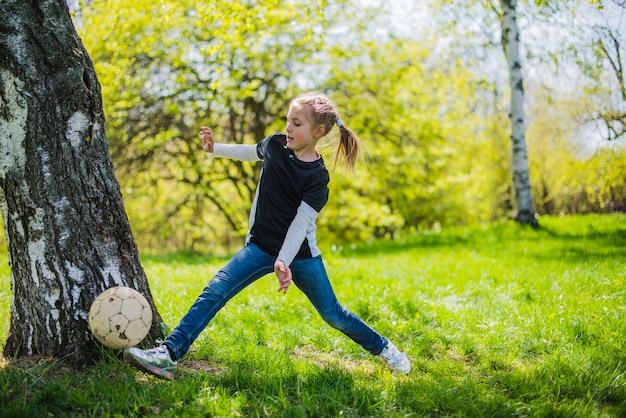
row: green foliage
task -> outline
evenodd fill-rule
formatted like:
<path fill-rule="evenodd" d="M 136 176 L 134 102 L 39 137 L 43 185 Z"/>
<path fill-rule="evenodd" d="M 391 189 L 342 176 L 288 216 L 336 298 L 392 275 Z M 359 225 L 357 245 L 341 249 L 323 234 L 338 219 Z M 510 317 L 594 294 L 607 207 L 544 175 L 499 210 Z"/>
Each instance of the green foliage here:
<path fill-rule="evenodd" d="M 375 226 L 369 236 L 384 236 L 401 228 L 410 230 L 438 223 L 449 224 L 482 221 L 501 216 L 498 200 L 503 193 L 502 184 L 508 184 L 507 166 L 501 169 L 500 142 L 493 143 L 494 132 L 486 129 L 500 129 L 481 117 L 485 105 L 483 99 L 489 95 L 491 85 L 460 65 L 460 61 L 445 63 L 434 60 L 430 52 L 431 45 L 403 40 L 374 45 L 353 47 L 354 55 L 350 64 L 346 66 L 343 57 L 337 61 L 328 84 L 336 96 L 341 108 L 346 110 L 345 123 L 360 134 L 367 148 L 366 164 L 355 180 L 341 179 L 332 196 L 342 202 L 338 207 L 331 206 L 324 219 L 327 230 L 348 230 L 362 227 L 357 221 L 360 211 L 352 211 L 352 225 L 340 215 L 350 203 L 368 209 L 364 221 L 385 221 Z M 380 214 L 390 214 L 379 220 Z"/>
<path fill-rule="evenodd" d="M 326 1 L 300 2 L 269 0 L 254 2 L 229 2 L 210 4 L 196 0 L 151 2 L 122 0 L 117 2 L 95 1 L 85 7 L 80 18 L 79 30 L 96 68 L 101 83 L 106 112 L 108 136 L 119 179 L 126 198 L 129 215 L 139 242 L 152 249 L 195 248 L 214 242 L 228 245 L 229 241 L 240 237 L 246 228 L 247 216 L 259 171 L 257 166 L 220 161 L 207 162 L 201 149 L 197 133 L 201 124 L 214 127 L 219 141 L 234 143 L 254 143 L 267 134 L 270 127 L 284 115 L 294 88 L 292 73 L 302 71 L 317 60 L 315 52 L 322 48 L 324 41 L 322 34 L 327 24 Z"/>
<path fill-rule="evenodd" d="M 415 370 L 408 376 L 395 376 L 377 359 L 323 322 L 303 295 L 293 288 L 285 295 L 276 293 L 277 283 L 272 274 L 260 280 L 231 300 L 202 334 L 181 364 L 181 374 L 172 382 L 158 380 L 132 369 L 106 350 L 96 365 L 70 371 L 60 363 L 42 359 L 13 361 L 0 365 L 0 416 L 345 416 L 354 417 L 407 416 L 623 416 L 626 412 L 626 295 L 624 291 L 626 264 L 626 215 L 541 217 L 542 230 L 524 228 L 512 222 L 425 231 L 394 240 L 383 240 L 325 253 L 327 267 L 340 301 L 410 353 Z M 143 261 L 159 310 L 170 325 L 176 324 L 206 283 L 227 260 L 186 254 L 143 257 Z M 0 289 L 9 289 L 7 271 L 0 275 Z M 8 306 L 0 308 L 0 317 L 8 317 Z M 0 341 L 5 339 L 8 326 L 0 329 Z"/>
<path fill-rule="evenodd" d="M 570 123 L 577 118 L 577 106 L 574 98 L 566 97 L 562 100 L 552 100 L 542 97 L 539 105 L 532 109 L 530 116 L 532 122 L 527 134 L 531 172 L 535 173 L 533 179 L 533 189 L 537 212 L 541 214 L 608 213 L 626 210 L 626 178 L 623 174 L 626 170 L 626 148 L 617 144 L 601 142 L 597 137 L 582 135 L 579 126 Z M 549 106 L 542 103 L 549 102 Z"/>
<path fill-rule="evenodd" d="M 267 134 L 284 128 L 283 120 L 291 96 L 304 89 L 322 89 L 338 103 L 344 122 L 362 138 L 368 153 L 354 178 L 332 172 L 331 200 L 320 216 L 320 242 L 339 245 L 398 235 L 436 225 L 458 225 L 509 218 L 512 210 L 508 104 L 501 52 L 493 39 L 498 28 L 497 15 L 480 3 L 431 5 L 432 20 L 417 40 L 393 35 L 384 2 L 371 2 L 371 8 L 352 2 L 301 2 L 279 1 L 203 3 L 196 0 L 155 2 L 122 0 L 116 2 L 96 1 L 84 6 L 76 24 L 95 64 L 102 87 L 111 150 L 136 240 L 142 252 L 185 250 L 222 254 L 240 245 L 248 226 L 248 215 L 260 166 L 216 159 L 207 160 L 200 148 L 197 132 L 201 124 L 214 127 L 219 142 L 254 143 Z M 575 108 L 602 109 L 601 94 L 614 90 L 594 84 L 592 90 L 574 89 L 572 95 L 558 94 L 528 80 L 531 115 L 526 121 L 533 196 L 539 214 L 623 211 L 626 199 L 623 174 L 623 143 L 591 155 L 578 152 L 572 138 L 594 136 L 594 132 L 575 130 L 586 120 Z M 537 11 L 529 1 L 523 19 L 536 13 L 560 13 L 555 9 Z M 575 47 L 576 57 L 585 57 L 590 51 Z M 485 25 L 485 31 L 475 32 L 476 21 Z M 531 50 L 529 60 L 540 54 Z M 532 70 L 542 72 L 545 65 Z"/>

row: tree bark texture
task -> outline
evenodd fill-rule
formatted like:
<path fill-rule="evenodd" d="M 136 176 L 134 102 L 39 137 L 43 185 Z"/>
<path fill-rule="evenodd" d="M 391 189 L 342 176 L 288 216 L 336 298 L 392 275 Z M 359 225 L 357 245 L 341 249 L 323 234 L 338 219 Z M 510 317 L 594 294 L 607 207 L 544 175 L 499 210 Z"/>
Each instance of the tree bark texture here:
<path fill-rule="evenodd" d="M 514 194 L 515 218 L 519 223 L 538 227 L 538 222 L 536 218 L 532 199 L 529 167 L 525 137 L 524 114 L 524 91 L 521 62 L 519 52 L 520 34 L 516 17 L 517 0 L 501 0 L 502 14 L 502 42 L 506 59 L 508 64 L 511 93 L 511 108 L 510 112 L 511 128 L 512 168 Z"/>
<path fill-rule="evenodd" d="M 127 217 L 107 144 L 100 87 L 92 64 L 74 28 L 65 0 L 3 0 L 0 15 L 0 203 L 8 244 L 12 292 L 10 329 L 4 350 L 4 356 L 42 355 L 65 359 L 70 363 L 79 364 L 91 359 L 98 351 L 88 326 L 88 311 L 94 298 L 105 289 L 118 285 L 133 287 L 145 295 L 153 309 L 153 325 L 146 344 L 162 337 L 160 317 L 154 306 Z"/>

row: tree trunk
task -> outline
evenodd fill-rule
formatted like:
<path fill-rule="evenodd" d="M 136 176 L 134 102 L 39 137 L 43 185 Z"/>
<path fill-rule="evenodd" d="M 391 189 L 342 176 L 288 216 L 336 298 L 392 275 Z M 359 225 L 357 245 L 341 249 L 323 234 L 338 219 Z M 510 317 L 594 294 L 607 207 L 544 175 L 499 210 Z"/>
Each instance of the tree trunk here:
<path fill-rule="evenodd" d="M 153 303 L 146 277 L 140 262 L 110 157 L 105 131 L 100 87 L 93 66 L 73 26 L 65 0 L 3 0 L 0 16 L 0 204 L 7 238 L 11 276 L 12 295 L 10 328 L 4 351 L 4 356 L 42 355 L 65 359 L 68 363 L 80 364 L 92 358 L 98 351 L 88 326 L 88 311 L 93 300 L 103 290 L 116 285 L 133 287 L 145 295 L 152 305 L 154 325 L 145 341 L 149 344 L 162 337 L 161 319 Z"/>
<path fill-rule="evenodd" d="M 512 168 L 514 192 L 515 218 L 519 223 L 539 227 L 538 222 L 536 218 L 532 199 L 527 150 L 525 139 L 524 116 L 524 92 L 521 61 L 519 55 L 519 46 L 520 36 L 516 18 L 516 0 L 500 0 L 503 15 L 502 20 L 502 42 L 509 69 L 511 96 L 511 112 L 510 116 L 511 122 Z"/>

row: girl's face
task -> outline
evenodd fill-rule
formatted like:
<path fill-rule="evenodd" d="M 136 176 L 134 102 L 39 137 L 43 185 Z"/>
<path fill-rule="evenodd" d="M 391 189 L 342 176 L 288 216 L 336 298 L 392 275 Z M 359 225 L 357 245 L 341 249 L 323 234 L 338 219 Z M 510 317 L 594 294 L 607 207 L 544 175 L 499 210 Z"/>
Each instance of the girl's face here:
<path fill-rule="evenodd" d="M 323 136 L 325 129 L 323 125 L 314 126 L 310 115 L 311 109 L 307 106 L 302 106 L 297 102 L 293 102 L 290 107 L 287 117 L 287 124 L 286 128 L 287 138 L 287 147 L 294 151 L 295 155 L 300 159 L 306 161 L 313 161 L 319 158 L 315 148 L 318 140 Z"/>

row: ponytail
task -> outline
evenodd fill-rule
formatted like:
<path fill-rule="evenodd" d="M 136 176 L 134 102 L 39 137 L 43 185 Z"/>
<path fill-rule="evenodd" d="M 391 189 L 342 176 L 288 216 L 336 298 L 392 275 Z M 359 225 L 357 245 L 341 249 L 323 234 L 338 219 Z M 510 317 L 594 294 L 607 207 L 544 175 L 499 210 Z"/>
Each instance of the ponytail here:
<path fill-rule="evenodd" d="M 361 152 L 361 143 L 357 135 L 343 124 L 339 118 L 337 122 L 339 129 L 338 145 L 334 155 L 334 162 L 335 166 L 340 159 L 344 165 L 350 172 L 354 172 L 354 168 Z"/>

